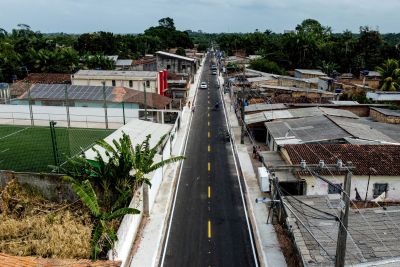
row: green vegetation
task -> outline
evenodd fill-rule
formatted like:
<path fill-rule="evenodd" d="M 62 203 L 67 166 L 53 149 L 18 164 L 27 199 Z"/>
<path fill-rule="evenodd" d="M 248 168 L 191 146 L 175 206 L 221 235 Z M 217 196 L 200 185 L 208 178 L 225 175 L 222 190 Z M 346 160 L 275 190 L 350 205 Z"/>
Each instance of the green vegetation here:
<path fill-rule="evenodd" d="M 189 48 L 193 48 L 194 45 L 187 32 L 176 30 L 173 19 L 169 18 L 164 18 L 159 21 L 159 25 L 145 30 L 143 34 L 114 34 L 110 32 L 103 32 L 87 33 L 79 35 L 62 34 L 44 34 L 37 31 L 33 31 L 28 25 L 19 24 L 17 29 L 14 29 L 9 33 L 0 28 L 0 82 L 10 82 L 14 79 L 20 79 L 32 72 L 72 73 L 79 69 L 114 69 L 114 63 L 104 55 L 117 55 L 122 58 L 130 58 L 135 59 L 145 54 L 176 47 Z"/>
<path fill-rule="evenodd" d="M 295 32 L 280 34 L 267 30 L 264 32 L 244 33 L 220 34 L 213 36 L 221 49 L 231 56 L 236 51 L 244 51 L 247 55 L 254 54 L 261 55 L 265 61 L 260 61 L 256 62 L 259 70 L 266 69 L 275 69 L 271 62 L 276 63 L 281 69 L 288 70 L 292 70 L 296 68 L 320 68 L 331 74 L 334 70 L 340 73 L 352 73 L 358 76 L 361 69 L 374 70 L 384 62 L 387 58 L 400 59 L 400 34 L 388 34 L 382 35 L 379 32 L 368 27 L 360 27 L 360 31 L 357 35 L 347 31 L 340 33 L 333 33 L 330 27 L 321 25 L 318 21 L 312 19 L 308 19 L 297 25 Z"/>
<path fill-rule="evenodd" d="M 119 140 L 114 140 L 112 145 L 103 140 L 96 142 L 104 151 L 104 155 L 97 149 L 93 148 L 97 155 L 94 160 L 88 159 L 83 156 L 70 159 L 65 167 L 60 168 L 61 172 L 68 175 L 64 178 L 71 183 L 73 189 L 80 198 L 83 204 L 89 208 L 95 227 L 93 228 L 91 245 L 92 249 L 91 257 L 94 259 L 105 256 L 108 250 L 112 249 L 117 239 L 116 231 L 118 226 L 118 222 L 125 214 L 137 214 L 141 211 L 129 207 L 130 202 L 138 188 L 143 184 L 151 185 L 150 180 L 146 176 L 150 173 L 166 165 L 183 159 L 182 156 L 174 157 L 155 163 L 155 156 L 166 141 L 167 135 L 163 136 L 153 148 L 150 147 L 149 141 L 151 137 L 149 134 L 141 144 L 133 146 L 128 135 L 124 134 Z"/>
<path fill-rule="evenodd" d="M 384 62 L 382 66 L 378 67 L 377 66 L 377 71 L 381 74 L 382 78 L 381 85 L 381 90 L 388 91 L 393 91 L 400 90 L 400 62 L 394 59 L 389 59 Z"/>
<path fill-rule="evenodd" d="M 259 58 L 261 59 L 256 59 L 251 61 L 250 64 L 250 68 L 260 71 L 270 73 L 281 75 L 285 74 L 285 70 L 284 70 L 278 66 L 278 64 L 274 62 L 264 58 Z"/>
<path fill-rule="evenodd" d="M 51 135 L 49 127 L 16 126 L 11 125 L 0 125 L 0 169 L 5 170 L 23 171 L 46 172 L 51 171 L 49 165 L 55 165 L 52 144 Z M 55 129 L 59 155 L 61 162 L 65 162 L 67 158 L 76 155 L 80 153 L 82 149 L 89 149 L 97 140 L 102 139 L 112 133 L 112 130 L 71 128 L 62 128 L 60 127 Z"/>

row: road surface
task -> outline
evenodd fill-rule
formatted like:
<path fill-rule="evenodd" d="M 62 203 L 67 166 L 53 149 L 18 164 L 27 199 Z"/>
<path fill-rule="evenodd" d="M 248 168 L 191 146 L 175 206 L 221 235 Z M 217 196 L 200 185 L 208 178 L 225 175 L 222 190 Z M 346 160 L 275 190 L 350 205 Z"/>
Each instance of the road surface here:
<path fill-rule="evenodd" d="M 240 186 L 230 142 L 224 142 L 220 132 L 226 131 L 226 119 L 220 103 L 219 110 L 213 110 L 214 106 L 217 101 L 221 102 L 220 93 L 218 88 L 217 75 L 211 75 L 210 65 L 211 57 L 209 55 L 205 62 L 202 80 L 208 82 L 208 89 L 198 89 L 197 99 L 185 154 L 186 158 L 183 164 L 181 175 L 179 179 L 176 198 L 171 216 L 169 228 L 165 239 L 160 265 L 167 267 L 190 266 L 257 266 L 254 249 L 244 208 Z"/>

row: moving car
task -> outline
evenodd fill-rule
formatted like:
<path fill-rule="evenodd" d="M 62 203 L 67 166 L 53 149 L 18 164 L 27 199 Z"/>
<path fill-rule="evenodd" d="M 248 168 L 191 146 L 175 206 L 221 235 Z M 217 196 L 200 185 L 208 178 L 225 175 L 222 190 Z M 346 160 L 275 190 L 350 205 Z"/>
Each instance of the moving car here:
<path fill-rule="evenodd" d="M 215 70 L 213 70 L 212 73 L 212 75 L 217 75 L 217 71 Z"/>
<path fill-rule="evenodd" d="M 200 87 L 202 89 L 207 89 L 207 83 L 205 82 L 201 82 Z"/>

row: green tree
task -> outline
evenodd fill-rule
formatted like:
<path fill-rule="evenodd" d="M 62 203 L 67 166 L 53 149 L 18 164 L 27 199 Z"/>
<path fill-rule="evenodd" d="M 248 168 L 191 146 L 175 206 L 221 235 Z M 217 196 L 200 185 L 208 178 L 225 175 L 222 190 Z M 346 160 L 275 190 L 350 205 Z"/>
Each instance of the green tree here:
<path fill-rule="evenodd" d="M 174 20 L 172 18 L 168 17 L 164 18 L 163 18 L 158 21 L 159 22 L 159 26 L 165 28 L 173 30 L 177 29 L 175 27 Z"/>
<path fill-rule="evenodd" d="M 285 73 L 285 71 L 281 68 L 276 63 L 263 58 L 259 59 L 257 59 L 250 61 L 250 68 L 256 70 L 269 73 L 277 74 L 281 75 Z"/>
<path fill-rule="evenodd" d="M 382 66 L 376 68 L 378 69 L 376 69 L 381 75 L 381 85 L 380 89 L 384 91 L 393 91 L 400 90 L 400 70 L 399 61 L 398 61 L 394 59 L 389 59 L 384 62 Z"/>
<path fill-rule="evenodd" d="M 176 51 L 176 53 L 177 55 L 186 56 L 186 53 L 184 48 L 180 47 L 178 47 Z"/>

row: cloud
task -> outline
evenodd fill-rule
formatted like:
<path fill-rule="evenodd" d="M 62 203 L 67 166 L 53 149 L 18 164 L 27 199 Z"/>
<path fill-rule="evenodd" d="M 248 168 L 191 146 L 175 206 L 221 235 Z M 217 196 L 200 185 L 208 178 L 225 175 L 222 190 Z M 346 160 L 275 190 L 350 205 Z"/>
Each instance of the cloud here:
<path fill-rule="evenodd" d="M 324 0 L 188 0 L 149 0 L 145 1 L 137 0 L 12 0 L 0 0 L 0 9 L 3 13 L 0 17 L 0 27 L 9 30 L 15 27 L 19 23 L 25 23 L 32 26 L 33 30 L 39 30 L 43 32 L 88 32 L 104 30 L 120 33 L 131 32 L 141 32 L 150 26 L 157 24 L 158 19 L 168 16 L 173 17 L 178 28 L 195 30 L 200 29 L 210 32 L 234 31 L 241 32 L 269 29 L 280 32 L 286 29 L 292 29 L 305 18 L 315 18 L 325 25 L 331 26 L 337 33 L 346 29 L 357 31 L 360 25 L 378 26 L 382 32 L 393 32 L 398 31 L 398 10 L 400 10 L 400 0 L 386 0 L 382 1 L 370 0 L 357 1 L 343 0 L 330 1 Z"/>

